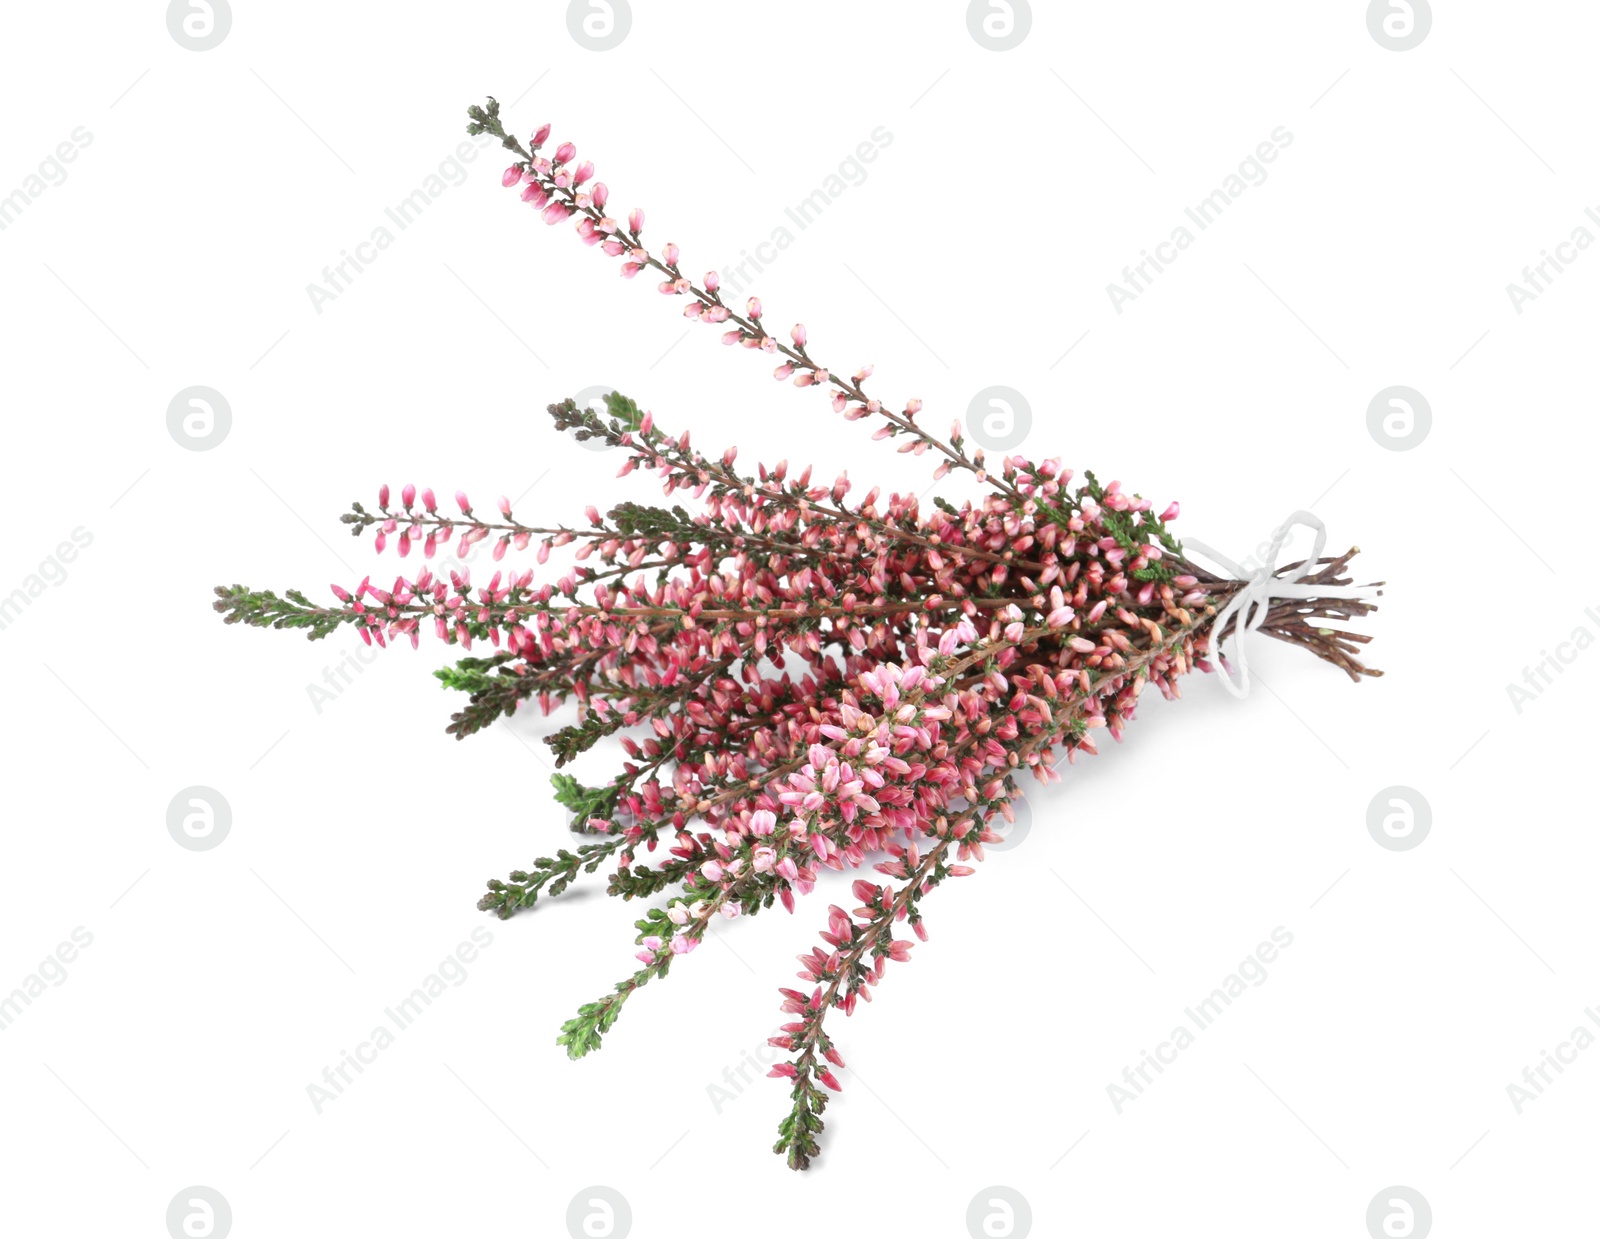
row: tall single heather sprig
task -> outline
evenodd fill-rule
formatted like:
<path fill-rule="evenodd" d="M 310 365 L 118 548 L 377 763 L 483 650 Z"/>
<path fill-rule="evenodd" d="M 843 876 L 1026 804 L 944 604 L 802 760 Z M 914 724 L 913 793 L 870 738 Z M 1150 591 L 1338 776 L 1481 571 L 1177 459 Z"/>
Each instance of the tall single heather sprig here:
<path fill-rule="evenodd" d="M 597 786 L 557 773 L 557 798 L 593 840 L 490 882 L 479 907 L 505 918 L 611 861 L 608 893 L 653 901 L 636 925 L 637 969 L 564 1025 L 558 1040 L 575 1059 L 599 1047 L 632 995 L 697 948 L 713 920 L 753 914 L 812 892 L 823 869 L 855 872 L 852 908 L 829 905 L 819 944 L 800 957 L 799 986 L 780 990 L 789 1021 L 771 1042 L 789 1054 L 769 1074 L 789 1080 L 792 1099 L 775 1147 L 798 1170 L 814 1157 L 840 1058 L 828 1017 L 852 1012 L 926 934 L 923 901 L 950 879 L 971 875 L 1028 777 L 1048 783 L 1104 732 L 1119 740 L 1148 687 L 1170 698 L 1240 624 L 1305 648 L 1360 679 L 1363 635 L 1330 626 L 1374 609 L 1345 574 L 1352 552 L 1308 561 L 1245 579 L 1222 578 L 1190 562 L 1168 528 L 1179 512 L 1049 460 L 1007 456 L 994 465 L 966 446 L 958 423 L 941 439 L 923 426 L 921 400 L 888 404 L 867 390 L 871 367 L 837 371 L 815 358 L 804 326 L 771 335 L 759 299 L 725 305 L 714 271 L 694 282 L 673 243 L 647 248 L 642 210 L 613 216 L 609 189 L 566 141 L 544 156 L 548 124 L 525 147 L 503 130 L 495 101 L 469 110 L 469 133 L 491 132 L 518 156 L 502 178 L 548 225 L 568 222 L 630 279 L 649 271 L 687 317 L 721 327 L 723 342 L 772 356 L 776 378 L 827 392 L 833 410 L 912 454 L 936 457 L 935 478 L 961 470 L 982 492 L 959 505 L 872 490 L 855 502 L 847 475 L 825 482 L 783 463 L 739 473 L 734 449 L 707 457 L 621 394 L 608 397 L 606 415 L 565 400 L 549 407 L 557 428 L 616 450 L 620 475 L 653 473 L 665 503 L 622 502 L 568 524 L 524 524 L 503 497 L 485 513 L 459 491 L 442 505 L 431 489 L 379 487 L 375 509 L 356 502 L 342 519 L 382 551 L 424 560 L 414 575 L 333 588 L 333 603 L 234 587 L 216 590 L 226 622 L 305 630 L 313 640 L 350 625 L 369 643 L 434 636 L 467 655 L 438 678 L 468 696 L 447 730 L 464 738 L 534 699 L 545 713 L 571 700 L 577 719 L 547 738 L 560 767 L 612 734 L 628 754 L 618 774 Z M 475 586 L 467 569 L 436 575 L 427 564 L 441 546 L 460 554 L 491 541 L 493 561 L 531 550 L 538 569 L 503 567 Z"/>

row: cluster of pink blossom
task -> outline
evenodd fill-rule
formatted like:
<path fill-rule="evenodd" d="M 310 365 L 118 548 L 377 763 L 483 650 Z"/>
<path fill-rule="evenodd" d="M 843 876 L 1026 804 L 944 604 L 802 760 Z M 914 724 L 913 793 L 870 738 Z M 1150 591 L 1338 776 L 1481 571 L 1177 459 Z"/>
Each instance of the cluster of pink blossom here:
<path fill-rule="evenodd" d="M 801 325 L 783 342 L 766 333 L 756 298 L 739 315 L 721 302 L 714 272 L 697 286 L 681 274 L 677 246 L 647 251 L 637 208 L 622 223 L 606 213 L 610 192 L 568 142 L 540 158 L 549 125 L 534 133 L 531 152 L 503 133 L 494 104 L 471 117 L 522 156 L 503 177 L 550 224 L 574 218 L 580 240 L 620 259 L 623 276 L 658 270 L 662 293 L 687 298 L 686 315 L 730 326 L 726 340 L 782 357 L 776 376 L 833 390 L 833 408 L 851 420 L 874 419 L 874 436 L 973 475 L 985 492 L 959 505 L 876 490 L 851 503 L 848 476 L 821 484 L 784 463 L 740 474 L 733 449 L 708 457 L 619 394 L 603 415 L 567 400 L 549 407 L 557 428 L 605 443 L 622 457 L 619 474 L 652 473 L 668 497 L 686 492 L 698 510 L 624 502 L 570 525 L 523 524 L 504 498 L 486 516 L 457 491 L 454 512 L 441 512 L 433 490 L 380 487 L 376 511 L 357 503 L 343 520 L 402 558 L 492 541 L 492 560 L 533 549 L 535 568 L 498 568 L 479 586 L 465 568 L 334 588 L 337 606 L 237 586 L 216 591 L 227 621 L 304 630 L 314 639 L 351 625 L 370 643 L 433 635 L 470 655 L 438 676 L 469 698 L 448 729 L 463 738 L 534 699 L 546 713 L 572 702 L 577 718 L 547 739 L 561 767 L 613 735 L 627 754 L 619 773 L 595 787 L 558 773 L 557 796 L 592 840 L 492 882 L 479 906 L 505 918 L 611 860 L 609 892 L 629 899 L 675 893 L 637 921 L 637 970 L 565 1024 L 559 1040 L 575 1058 L 599 1047 L 629 997 L 700 943 L 714 919 L 749 915 L 812 893 L 824 870 L 876 872 L 852 882 L 856 908 L 829 907 L 820 945 L 800 957 L 802 988 L 781 991 L 789 1022 L 772 1042 L 792 1055 L 771 1072 L 790 1081 L 791 1103 L 776 1146 L 797 1169 L 810 1163 L 841 1057 L 824 1025 L 830 1010 L 849 1014 L 913 948 L 900 926 L 925 941 L 922 900 L 948 879 L 969 876 L 1022 792 L 1021 776 L 1052 782 L 1060 759 L 1095 752 L 1097 730 L 1120 739 L 1146 687 L 1176 698 L 1183 675 L 1207 667 L 1219 609 L 1241 586 L 1189 564 L 1167 526 L 1178 515 L 1087 473 L 1079 483 L 1058 461 L 1008 456 L 993 470 L 955 428 L 942 440 L 920 426 L 921 401 L 888 406 L 865 392 L 870 366 L 845 378 L 812 360 Z M 1259 631 L 1304 646 L 1358 678 L 1361 636 L 1330 629 L 1327 619 L 1364 615 L 1370 603 L 1310 596 L 1274 605 Z M 1317 563 L 1307 581 L 1338 588 L 1349 554 Z"/>

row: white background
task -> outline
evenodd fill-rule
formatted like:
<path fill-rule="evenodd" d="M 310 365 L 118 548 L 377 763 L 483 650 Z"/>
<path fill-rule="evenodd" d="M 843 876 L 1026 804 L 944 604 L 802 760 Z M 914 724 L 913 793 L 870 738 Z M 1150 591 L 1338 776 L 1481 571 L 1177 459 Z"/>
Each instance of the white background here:
<path fill-rule="evenodd" d="M 960 4 L 637 5 L 626 41 L 599 54 L 572 40 L 562 5 L 243 4 L 213 51 L 181 48 L 155 2 L 10 8 L 0 78 L 0 193 L 11 193 L 80 125 L 93 140 L 0 234 L 6 427 L 0 595 L 25 586 L 78 526 L 93 542 L 0 633 L 8 807 L 0 908 L 0 992 L 9 991 L 80 925 L 94 940 L 0 1037 L 8 1230 L 35 1235 L 160 1235 L 175 1192 L 206 1184 L 231 1202 L 236 1236 L 566 1232 L 567 1202 L 594 1183 L 626 1196 L 636 1236 L 883 1229 L 960 1239 L 973 1196 L 1001 1184 L 1030 1202 L 1034 1233 L 1363 1236 L 1372 1197 L 1401 1184 L 1429 1200 L 1439 1236 L 1571 1233 L 1590 1207 L 1600 1052 L 1586 1052 L 1518 1115 L 1506 1091 L 1597 1004 L 1590 694 L 1600 655 L 1586 651 L 1519 713 L 1505 688 L 1589 619 L 1597 254 L 1585 254 L 1519 314 L 1505 288 L 1598 205 L 1594 5 L 1441 4 L 1421 45 L 1396 53 L 1368 34 L 1363 3 L 1040 4 L 1014 51 L 981 48 Z M 1245 558 L 1289 510 L 1311 506 L 1387 595 L 1366 626 L 1386 678 L 1361 684 L 1271 641 L 1253 650 L 1263 686 L 1242 704 L 1203 676 L 1034 803 L 1031 835 L 926 905 L 932 937 L 838 1033 L 849 1065 L 816 1168 L 798 1177 L 769 1152 L 788 1088 L 763 1078 L 716 1107 L 710 1089 L 778 1024 L 777 994 L 824 920 L 825 888 L 796 915 L 740 921 L 632 1002 L 601 1053 L 573 1065 L 553 1043 L 561 1021 L 632 970 L 632 906 L 576 891 L 503 925 L 473 910 L 483 882 L 565 842 L 533 716 L 458 744 L 442 732 L 454 701 L 429 678 L 445 647 L 385 654 L 319 713 L 307 689 L 358 643 L 224 627 L 209 608 L 215 583 L 309 589 L 397 571 L 336 519 L 384 481 L 515 497 L 524 520 L 659 492 L 550 430 L 544 404 L 596 384 L 616 385 L 707 447 L 921 492 L 928 476 L 704 328 L 502 191 L 492 148 L 320 314 L 306 289 L 465 141 L 463 107 L 495 92 L 519 135 L 547 119 L 696 271 L 737 261 L 881 125 L 893 142 L 755 284 L 774 323 L 805 320 L 818 358 L 840 370 L 873 361 L 884 396 L 922 395 L 937 428 L 989 384 L 1015 387 L 1034 410 L 1025 453 L 1055 455 L 1185 509 L 1176 529 Z M 494 936 L 466 975 L 319 1116 L 306 1089 L 480 925 Z M 1105 290 L 1280 125 L 1294 138 L 1257 184 L 1120 315 Z M 1279 925 L 1295 943 L 1122 1114 L 1106 1090 Z M 185 851 L 166 831 L 168 801 L 193 784 L 226 797 L 233 829 L 215 851 Z M 1395 383 L 1426 394 L 1433 429 L 1412 451 L 1389 451 L 1367 431 L 1368 401 Z M 233 427 L 213 450 L 188 451 L 167 432 L 168 401 L 198 383 L 227 397 Z M 1409 852 L 1380 848 L 1366 828 L 1369 801 L 1400 784 L 1431 804 L 1432 833 Z"/>

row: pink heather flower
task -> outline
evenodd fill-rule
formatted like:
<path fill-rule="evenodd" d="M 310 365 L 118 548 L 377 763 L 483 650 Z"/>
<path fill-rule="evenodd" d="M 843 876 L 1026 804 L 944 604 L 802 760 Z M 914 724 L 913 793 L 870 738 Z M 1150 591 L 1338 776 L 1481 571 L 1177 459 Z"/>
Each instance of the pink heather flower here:
<path fill-rule="evenodd" d="M 549 136 L 551 131 L 551 123 L 545 123 L 536 129 L 532 136 L 530 143 L 531 147 L 536 149 L 542 146 Z"/>
<path fill-rule="evenodd" d="M 810 355 L 806 327 L 795 322 L 787 347 L 764 329 L 761 299 L 748 296 L 743 315 L 720 301 L 721 274 L 707 271 L 699 291 L 682 272 L 673 242 L 655 258 L 642 246 L 643 210 L 629 211 L 624 229 L 604 211 L 610 193 L 568 142 L 547 159 L 534 154 L 502 175 L 551 224 L 572 218 L 579 238 L 615 259 L 624 278 L 655 269 L 684 316 L 718 324 L 723 343 L 771 355 L 774 377 L 827 390 L 831 410 L 909 456 L 926 456 L 935 479 L 963 470 L 980 484 L 962 503 L 924 503 L 915 484 L 854 497 L 845 472 L 831 486 L 783 460 L 735 475 L 736 448 L 692 450 L 688 431 L 667 431 L 648 412 L 616 442 L 617 476 L 645 478 L 666 500 L 584 500 L 585 527 L 559 516 L 522 528 L 502 495 L 496 517 L 476 516 L 458 491 L 459 515 L 439 514 L 434 491 L 405 484 L 398 509 L 384 484 L 376 512 L 358 506 L 346 517 L 381 550 L 422 540 L 420 573 L 332 589 L 335 605 L 308 603 L 302 595 L 219 589 L 217 608 L 232 622 L 326 629 L 347 623 L 367 646 L 435 637 L 493 662 L 495 695 L 455 714 L 450 731 L 464 737 L 517 707 L 576 711 L 557 746 L 604 734 L 626 754 L 603 811 L 588 817 L 590 873 L 609 857 L 620 875 L 613 892 L 665 891 L 666 911 L 649 914 L 635 952 L 649 979 L 695 948 L 714 915 L 729 920 L 779 903 L 791 913 L 830 868 L 851 884 L 850 908 L 832 906 L 798 968 L 805 990 L 781 990 L 786 1022 L 771 1043 L 795 1056 L 770 1074 L 802 1081 L 778 1145 L 799 1169 L 816 1153 L 813 1085 L 838 1090 L 837 1016 L 871 1000 L 890 963 L 909 961 L 939 876 L 969 877 L 998 838 L 990 818 L 1010 818 L 1025 781 L 1060 782 L 1063 766 L 1093 756 L 1100 731 L 1121 740 L 1146 688 L 1175 699 L 1190 671 L 1224 670 L 1217 627 L 1241 583 L 1200 577 L 1160 526 L 1173 518 L 1117 483 L 1077 485 L 1059 460 L 972 450 L 958 419 L 944 441 L 916 423 L 923 402 L 865 393 L 870 365 L 846 382 Z M 1275 608 L 1255 633 L 1305 646 L 1358 678 L 1357 646 L 1320 625 L 1371 610 L 1347 581 L 1349 554 L 1317 564 L 1310 579 L 1331 591 Z M 538 888 L 545 898 L 577 877 L 568 853 L 491 884 L 479 908 L 510 916 Z M 628 977 L 567 1027 L 569 1053 L 591 1051 L 636 984 Z M 437 564 L 440 546 L 464 560 L 487 541 L 490 566 L 476 585 L 465 563 Z M 1161 776 L 1130 767 L 1122 800 L 1140 805 Z M 386 723 L 402 761 L 419 751 L 404 724 Z M 531 295 L 561 294 L 534 274 Z M 602 326 L 626 350 L 631 337 Z"/>

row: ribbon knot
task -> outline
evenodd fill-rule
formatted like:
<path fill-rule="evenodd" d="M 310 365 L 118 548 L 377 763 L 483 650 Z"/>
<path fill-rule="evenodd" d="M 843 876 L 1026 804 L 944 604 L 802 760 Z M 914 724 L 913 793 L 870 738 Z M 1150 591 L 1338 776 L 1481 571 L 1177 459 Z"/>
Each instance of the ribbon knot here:
<path fill-rule="evenodd" d="M 1218 663 L 1217 674 L 1230 694 L 1241 699 L 1248 695 L 1250 685 L 1244 637 L 1247 632 L 1259 630 L 1268 618 L 1273 600 L 1341 599 L 1364 600 L 1376 596 L 1373 587 L 1309 584 L 1302 581 L 1319 562 L 1327 537 L 1324 523 L 1309 511 L 1295 510 L 1274 530 L 1261 567 L 1253 573 L 1199 541 L 1184 540 L 1184 551 L 1197 551 L 1244 583 L 1223 606 L 1213 625 Z M 1298 525 L 1313 530 L 1313 547 L 1292 576 L 1278 577 L 1276 559 L 1293 528 Z M 1230 643 L 1231 661 L 1237 665 L 1237 680 L 1222 659 L 1222 634 L 1233 619 L 1238 618 Z"/>

